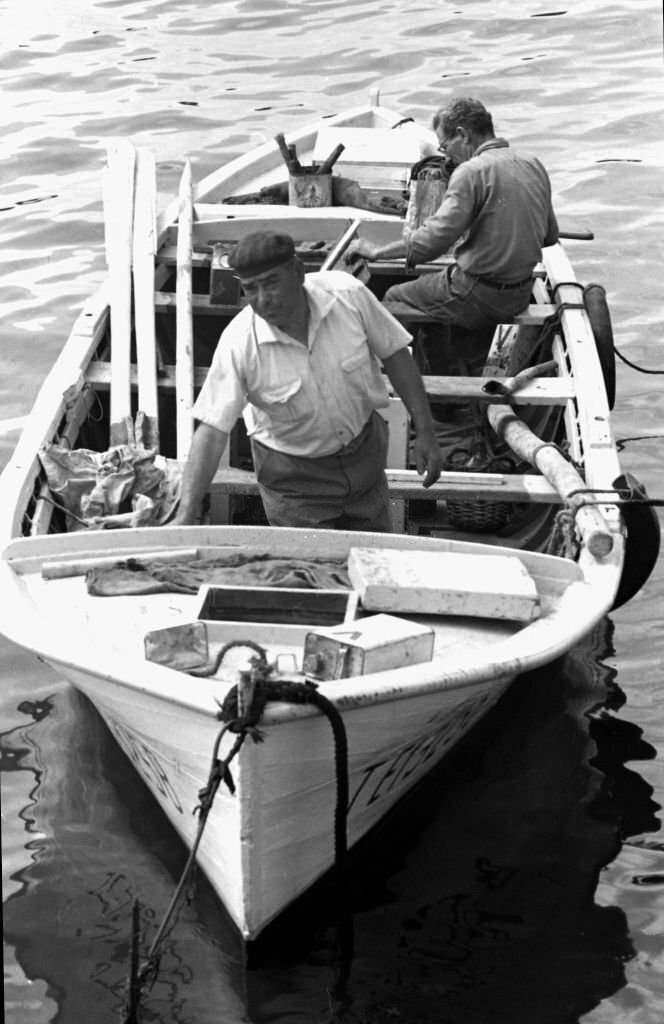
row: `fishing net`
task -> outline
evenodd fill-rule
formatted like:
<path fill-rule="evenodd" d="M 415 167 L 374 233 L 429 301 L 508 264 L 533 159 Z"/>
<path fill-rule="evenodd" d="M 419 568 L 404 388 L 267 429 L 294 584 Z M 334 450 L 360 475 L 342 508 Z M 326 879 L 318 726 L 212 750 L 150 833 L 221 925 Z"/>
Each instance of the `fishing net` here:
<path fill-rule="evenodd" d="M 143 556 L 140 561 L 129 559 L 112 566 L 90 570 L 85 578 L 88 591 L 93 596 L 111 596 L 173 592 L 196 594 L 202 584 L 311 589 L 351 589 L 345 559 L 327 559 L 279 558 L 263 552 L 248 549 L 244 551 L 220 556 L 187 557 L 176 563 L 156 559 L 146 562 Z"/>

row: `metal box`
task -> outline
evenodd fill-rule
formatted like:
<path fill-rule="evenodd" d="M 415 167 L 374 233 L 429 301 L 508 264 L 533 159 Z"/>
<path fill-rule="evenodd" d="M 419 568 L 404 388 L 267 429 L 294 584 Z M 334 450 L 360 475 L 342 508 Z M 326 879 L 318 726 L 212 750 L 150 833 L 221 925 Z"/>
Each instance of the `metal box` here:
<path fill-rule="evenodd" d="M 331 680 L 373 673 L 432 660 L 434 644 L 434 632 L 430 627 L 386 614 L 380 614 L 362 618 L 333 627 L 309 632 L 305 638 L 303 665 L 303 674 L 318 680 Z"/>

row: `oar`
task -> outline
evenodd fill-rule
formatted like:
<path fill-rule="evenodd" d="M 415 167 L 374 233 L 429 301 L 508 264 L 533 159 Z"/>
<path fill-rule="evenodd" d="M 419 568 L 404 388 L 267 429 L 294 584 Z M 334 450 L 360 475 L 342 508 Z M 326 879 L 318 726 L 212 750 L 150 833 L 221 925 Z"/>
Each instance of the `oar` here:
<path fill-rule="evenodd" d="M 563 239 L 582 240 L 589 241 L 594 239 L 594 232 L 587 230 L 581 231 L 559 230 L 559 237 Z"/>
<path fill-rule="evenodd" d="M 137 359 L 138 397 L 135 432 L 137 442 L 151 448 L 159 448 L 157 368 L 154 297 L 155 287 L 156 215 L 156 177 L 154 156 L 148 148 L 138 148 L 137 154 L 133 244 L 134 313 Z"/>
<path fill-rule="evenodd" d="M 131 277 L 135 152 L 133 145 L 122 139 L 109 144 L 103 183 L 106 253 L 110 287 L 111 365 L 110 404 L 110 445 L 133 442 L 133 424 L 131 416 L 130 362 L 131 348 Z"/>
<path fill-rule="evenodd" d="M 182 461 L 186 460 L 193 435 L 193 424 L 192 413 L 194 385 L 192 271 L 193 207 L 191 165 L 186 160 L 182 173 L 179 190 L 178 230 L 176 256 L 177 260 L 176 283 L 176 367 L 175 371 L 176 401 L 177 458 Z"/>
<path fill-rule="evenodd" d="M 348 248 L 362 223 L 362 219 L 355 219 L 335 244 L 321 265 L 320 270 L 323 271 L 331 270 L 337 264 Z"/>

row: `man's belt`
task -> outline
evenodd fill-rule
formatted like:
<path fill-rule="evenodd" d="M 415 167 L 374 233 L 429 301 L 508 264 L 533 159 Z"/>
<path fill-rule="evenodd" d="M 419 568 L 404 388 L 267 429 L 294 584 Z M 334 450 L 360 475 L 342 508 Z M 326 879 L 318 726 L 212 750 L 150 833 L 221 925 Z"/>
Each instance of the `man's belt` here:
<path fill-rule="evenodd" d="M 488 278 L 480 277 L 477 279 L 481 283 L 497 290 L 507 290 L 516 289 L 532 283 L 532 275 L 526 278 L 516 282 L 501 282 L 492 280 Z"/>

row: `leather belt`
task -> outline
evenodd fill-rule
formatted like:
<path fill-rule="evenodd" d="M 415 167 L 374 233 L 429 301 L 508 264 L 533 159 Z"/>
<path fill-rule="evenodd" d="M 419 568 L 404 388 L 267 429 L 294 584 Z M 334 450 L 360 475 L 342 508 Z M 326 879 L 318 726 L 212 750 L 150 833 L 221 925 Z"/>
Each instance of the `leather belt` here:
<path fill-rule="evenodd" d="M 508 282 L 510 283 L 494 281 L 480 276 L 477 280 L 481 283 L 497 290 L 507 290 L 516 289 L 532 283 L 532 276 L 531 276 L 516 282 Z"/>

